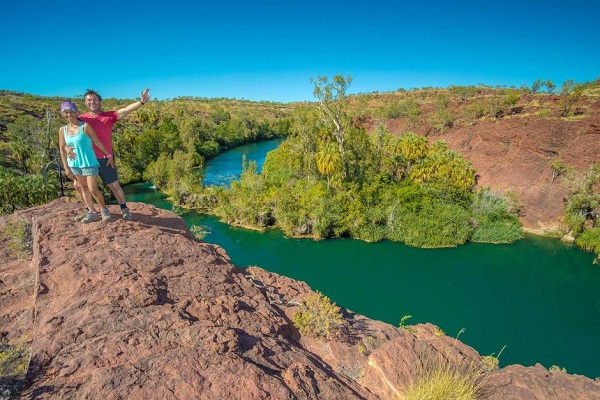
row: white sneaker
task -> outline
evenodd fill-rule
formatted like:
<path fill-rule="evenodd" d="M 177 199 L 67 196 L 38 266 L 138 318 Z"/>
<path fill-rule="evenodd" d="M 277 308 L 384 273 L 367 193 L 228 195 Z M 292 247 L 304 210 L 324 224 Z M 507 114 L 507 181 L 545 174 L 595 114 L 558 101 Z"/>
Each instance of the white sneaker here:
<path fill-rule="evenodd" d="M 87 215 L 81 221 L 81 222 L 85 223 L 96 222 L 94 221 L 98 221 L 102 218 L 96 212 L 88 211 Z"/>
<path fill-rule="evenodd" d="M 123 219 L 128 220 L 132 220 L 133 218 L 131 211 L 127 208 L 123 208 L 122 210 L 121 208 L 122 217 Z"/>
<path fill-rule="evenodd" d="M 82 220 L 87 216 L 88 212 L 87 208 L 86 210 L 79 214 L 74 218 L 74 221 L 78 222 Z"/>

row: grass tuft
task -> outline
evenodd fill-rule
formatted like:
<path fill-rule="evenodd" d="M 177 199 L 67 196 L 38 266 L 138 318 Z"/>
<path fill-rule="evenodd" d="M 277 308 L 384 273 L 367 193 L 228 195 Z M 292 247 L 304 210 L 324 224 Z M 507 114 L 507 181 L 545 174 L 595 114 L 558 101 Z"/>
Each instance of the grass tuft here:
<path fill-rule="evenodd" d="M 419 375 L 415 381 L 411 382 L 404 394 L 407 400 L 444 400 L 448 399 L 461 400 L 473 400 L 478 398 L 481 385 L 480 381 L 482 376 L 477 370 L 465 371 L 447 362 L 442 364 L 432 365 L 425 368 Z"/>

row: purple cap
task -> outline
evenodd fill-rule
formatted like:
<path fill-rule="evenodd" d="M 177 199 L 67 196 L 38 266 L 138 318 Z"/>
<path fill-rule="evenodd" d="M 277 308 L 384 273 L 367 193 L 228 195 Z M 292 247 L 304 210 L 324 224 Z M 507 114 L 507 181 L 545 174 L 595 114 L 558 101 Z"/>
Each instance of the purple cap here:
<path fill-rule="evenodd" d="M 68 100 L 61 102 L 60 110 L 62 114 L 65 110 L 70 110 L 78 114 L 78 110 L 75 104 Z"/>

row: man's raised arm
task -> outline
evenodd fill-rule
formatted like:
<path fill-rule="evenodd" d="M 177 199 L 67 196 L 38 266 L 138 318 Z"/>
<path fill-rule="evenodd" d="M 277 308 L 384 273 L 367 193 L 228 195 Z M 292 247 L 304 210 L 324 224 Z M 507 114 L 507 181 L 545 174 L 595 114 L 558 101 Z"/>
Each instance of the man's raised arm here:
<path fill-rule="evenodd" d="M 117 111 L 118 119 L 122 118 L 134 111 L 140 108 L 149 101 L 150 97 L 149 90 L 151 89 L 147 88 L 141 93 L 141 99 Z"/>

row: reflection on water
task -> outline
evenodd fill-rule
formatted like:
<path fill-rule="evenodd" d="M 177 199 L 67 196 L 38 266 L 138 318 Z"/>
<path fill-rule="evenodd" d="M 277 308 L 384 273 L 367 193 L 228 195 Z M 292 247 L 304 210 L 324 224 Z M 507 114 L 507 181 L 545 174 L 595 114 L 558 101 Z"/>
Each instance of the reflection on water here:
<path fill-rule="evenodd" d="M 368 243 L 352 240 L 329 240 L 316 242 L 305 239 L 287 239 L 278 231 L 259 232 L 230 227 L 213 217 L 187 212 L 183 216 L 188 225 L 204 225 L 210 233 L 204 240 L 224 247 L 236 266 L 257 265 L 268 270 L 308 283 L 313 289 L 323 291 L 334 301 L 358 313 L 396 325 L 405 314 L 413 315 L 408 323 L 431 322 L 439 326 L 450 336 L 456 336 L 460 329 L 467 329 L 459 338 L 485 355 L 496 354 L 506 345 L 500 359 L 501 365 L 513 364 L 534 365 L 537 361 L 546 367 L 557 365 L 570 372 L 595 377 L 600 376 L 600 278 L 600 268 L 592 264 L 594 256 L 561 241 L 530 236 L 512 245 L 471 244 L 449 249 L 416 249 L 392 242 Z M 126 186 L 127 201 L 144 201 L 169 210 L 171 206 L 162 196 L 145 183 Z M 220 159 L 209 160 L 208 168 L 218 161 L 221 169 L 232 175 L 241 172 L 241 154 L 237 153 L 227 164 Z M 256 160 L 262 164 L 263 157 Z"/>

